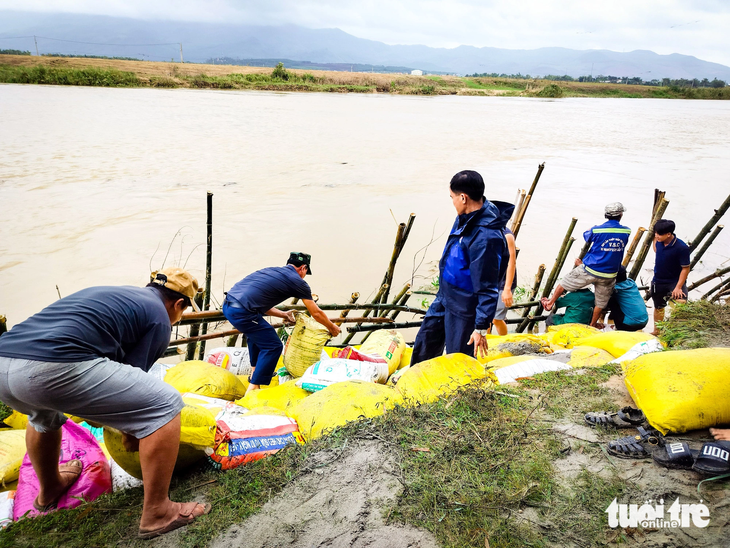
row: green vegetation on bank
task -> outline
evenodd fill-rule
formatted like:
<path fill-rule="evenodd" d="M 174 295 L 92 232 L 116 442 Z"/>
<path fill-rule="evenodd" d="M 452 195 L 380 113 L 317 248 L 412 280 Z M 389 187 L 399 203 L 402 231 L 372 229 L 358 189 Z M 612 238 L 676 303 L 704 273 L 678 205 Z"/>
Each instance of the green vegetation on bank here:
<path fill-rule="evenodd" d="M 183 530 L 175 542 L 182 547 L 204 547 L 227 527 L 245 520 L 288 484 L 309 471 L 315 452 L 342 449 L 357 439 L 382 440 L 385 451 L 391 452 L 401 470 L 402 494 L 384 513 L 387 522 L 408 524 L 430 530 L 444 547 L 483 547 L 487 537 L 491 548 L 562 545 L 575 541 L 579 546 L 603 547 L 612 531 L 606 527 L 604 510 L 615 497 L 631 498 L 633 486 L 619 479 L 616 470 L 609 466 L 599 475 L 584 471 L 569 477 L 561 476 L 558 463 L 573 451 L 565 438 L 550 427 L 558 415 L 582 422 L 582 413 L 605 406 L 611 392 L 600 384 L 618 371 L 616 367 L 603 367 L 576 374 L 571 371 L 546 374 L 524 383 L 524 388 L 500 387 L 499 391 L 477 386 L 467 387 L 449 399 L 411 409 L 396 408 L 385 416 L 342 427 L 331 435 L 304 446 L 291 447 L 274 455 L 231 471 L 217 472 L 204 466 L 172 481 L 172 499 L 183 500 L 203 497 L 213 505 L 212 513 Z M 0 547 L 62 546 L 68 548 L 148 545 L 135 539 L 142 502 L 141 487 L 102 497 L 78 508 L 17 522 L 0 534 Z M 574 449 L 597 460 L 604 458 L 597 444 L 581 441 Z"/>
<path fill-rule="evenodd" d="M 711 302 L 704 300 L 700 300 L 677 305 L 672 311 L 667 321 L 659 323 L 660 339 L 670 347 L 681 349 L 701 348 L 715 346 L 730 346 L 730 306 Z"/>
<path fill-rule="evenodd" d="M 10 83 L 122 87 L 141 87 L 287 91 L 381 93 L 413 95 L 437 95 L 512 96 L 547 98 L 578 97 L 661 98 L 698 99 L 730 99 L 730 87 L 640 86 L 636 85 L 570 82 L 552 82 L 544 80 L 513 79 L 498 77 L 414 76 L 406 75 L 336 72 L 322 72 L 316 73 L 287 70 L 281 63 L 270 72 L 257 72 L 220 74 L 220 67 L 216 67 L 217 75 L 205 74 L 203 65 L 156 64 L 155 70 L 146 70 L 153 65 L 140 61 L 108 60 L 121 68 L 77 67 L 57 65 L 54 60 L 49 64 L 17 63 L 17 57 L 13 64 L 4 64 L 0 58 L 0 83 Z M 199 67 L 201 72 L 192 74 L 190 66 Z M 32 57 L 32 63 L 36 63 L 38 58 Z"/>

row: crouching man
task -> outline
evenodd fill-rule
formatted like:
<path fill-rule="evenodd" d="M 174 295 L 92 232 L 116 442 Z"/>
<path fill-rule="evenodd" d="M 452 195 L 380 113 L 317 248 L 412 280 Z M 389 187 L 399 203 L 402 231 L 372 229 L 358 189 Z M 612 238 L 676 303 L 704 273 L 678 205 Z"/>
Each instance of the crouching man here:
<path fill-rule="evenodd" d="M 50 511 L 82 472 L 82 461 L 72 460 L 59 466 L 62 426 L 67 419 L 64 412 L 125 432 L 125 446 L 129 448 L 138 445 L 144 484 L 144 500 L 139 531 L 139 538 L 153 538 L 188 524 L 210 510 L 210 506 L 194 502 L 180 503 L 170 501 L 168 491 L 179 448 L 182 397 L 174 388 L 146 373 L 169 345 L 171 326 L 180 320 L 185 309 L 192 304 L 198 288 L 197 280 L 180 268 L 169 268 L 155 273 L 147 287 L 109 286 L 88 288 L 59 300 L 0 336 L 0 401 L 28 416 L 26 442 L 28 455 L 40 484 L 40 490 L 33 506 L 40 512 Z"/>

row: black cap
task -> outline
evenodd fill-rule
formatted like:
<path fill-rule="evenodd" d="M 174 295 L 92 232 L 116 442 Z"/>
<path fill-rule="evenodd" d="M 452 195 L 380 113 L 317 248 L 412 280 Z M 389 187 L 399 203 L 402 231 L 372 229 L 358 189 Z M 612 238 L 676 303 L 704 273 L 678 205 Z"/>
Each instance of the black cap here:
<path fill-rule="evenodd" d="M 311 275 L 312 273 L 310 265 L 311 259 L 311 255 L 305 253 L 299 252 L 291 252 L 288 260 L 286 264 L 291 264 L 295 266 L 295 267 L 299 267 L 303 265 L 307 265 L 307 274 Z"/>

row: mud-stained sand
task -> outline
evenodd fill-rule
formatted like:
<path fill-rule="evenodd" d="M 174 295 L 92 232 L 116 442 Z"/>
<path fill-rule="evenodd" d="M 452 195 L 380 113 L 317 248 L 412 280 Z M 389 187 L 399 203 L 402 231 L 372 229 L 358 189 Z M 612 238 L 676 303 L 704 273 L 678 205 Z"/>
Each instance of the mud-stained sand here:
<path fill-rule="evenodd" d="M 323 547 L 340 548 L 435 548 L 439 546 L 431 533 L 411 527 L 386 525 L 383 513 L 393 506 L 402 488 L 398 465 L 383 443 L 374 441 L 356 441 L 341 451 L 324 451 L 313 456 L 308 464 L 307 472 L 289 485 L 262 508 L 258 513 L 242 523 L 228 529 L 210 545 L 214 548 L 267 548 L 280 547 L 303 548 Z"/>
<path fill-rule="evenodd" d="M 702 495 L 698 494 L 697 487 L 704 477 L 690 470 L 672 470 L 658 466 L 650 459 L 624 459 L 607 456 L 601 447 L 613 439 L 634 434 L 635 429 L 596 429 L 569 421 L 557 421 L 552 429 L 563 436 L 566 448 L 565 457 L 554 462 L 562 486 L 568 489 L 582 469 L 608 479 L 616 473 L 619 478 L 631 484 L 637 494 L 629 500 L 619 500 L 618 503 L 632 503 L 640 505 L 649 500 L 653 506 L 659 498 L 670 504 L 679 497 L 682 504 L 695 504 L 701 501 L 708 506 L 710 514 L 710 525 L 704 528 L 695 527 L 668 529 L 625 530 L 617 528 L 614 533 L 608 533 L 608 539 L 621 541 L 621 534 L 629 540 L 629 546 L 639 546 L 648 548 L 701 547 L 715 548 L 730 547 L 730 490 L 727 479 L 701 486 Z M 626 389 L 621 376 L 617 375 L 608 380 L 603 386 L 611 389 L 617 409 L 627 405 L 634 405 Z M 699 449 L 704 441 L 709 441 L 710 437 L 707 429 L 674 436 L 667 436 L 669 441 L 678 440 L 687 441 L 691 447 Z M 579 543 L 566 542 L 563 546 L 579 546 Z M 593 519 L 607 520 L 605 516 L 593 516 Z"/>

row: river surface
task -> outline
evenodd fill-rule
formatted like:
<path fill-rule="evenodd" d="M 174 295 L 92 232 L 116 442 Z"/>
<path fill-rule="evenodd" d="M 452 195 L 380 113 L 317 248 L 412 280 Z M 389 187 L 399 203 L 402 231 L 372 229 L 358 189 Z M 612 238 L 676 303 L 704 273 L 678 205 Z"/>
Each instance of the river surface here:
<path fill-rule="evenodd" d="M 397 225 L 414 212 L 417 220 L 396 269 L 395 284 L 399 288 L 415 274 L 415 285 L 427 284 L 455 215 L 447 192 L 450 176 L 463 169 L 475 169 L 485 177 L 487 198 L 513 202 L 518 188 L 528 188 L 540 162 L 547 164 L 519 235 L 518 282 L 530 286 L 540 262 L 550 267 L 572 216 L 578 217 L 572 257 L 581 249 L 583 231 L 603 221 L 603 206 L 619 200 L 628 208 L 623 222 L 634 229 L 648 224 L 655 187 L 666 191 L 670 203 L 666 216 L 677 221 L 679 237 L 691 240 L 730 191 L 730 102 L 635 99 L 551 99 L 450 97 L 98 88 L 0 85 L 0 311 L 12 326 L 58 298 L 91 285 L 146 284 L 150 268 L 184 265 L 203 281 L 205 270 L 206 191 L 214 193 L 213 296 L 218 302 L 234 283 L 257 268 L 283 264 L 292 249 L 312 253 L 314 275 L 306 279 L 323 302 L 344 302 L 354 290 L 363 300 L 377 289 L 390 258 Z M 730 229 L 723 232 L 691 277 L 698 277 L 730 259 Z M 651 251 L 645 267 L 654 265 Z"/>

